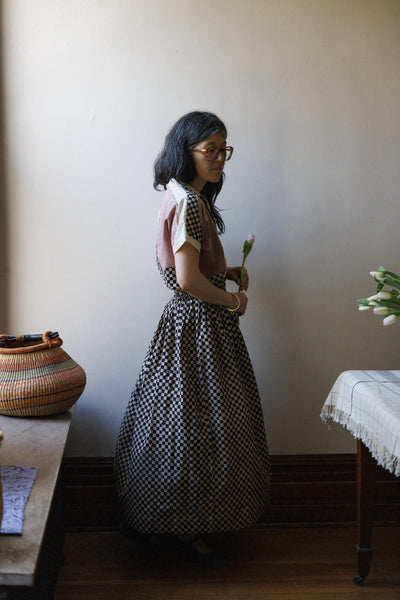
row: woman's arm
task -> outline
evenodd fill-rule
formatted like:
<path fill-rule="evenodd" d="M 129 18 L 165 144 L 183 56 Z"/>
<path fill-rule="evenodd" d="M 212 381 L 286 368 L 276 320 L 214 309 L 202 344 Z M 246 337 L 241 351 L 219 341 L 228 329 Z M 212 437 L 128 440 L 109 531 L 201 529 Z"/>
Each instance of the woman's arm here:
<path fill-rule="evenodd" d="M 175 255 L 175 263 L 177 280 L 182 290 L 188 293 L 201 301 L 225 306 L 233 309 L 236 305 L 236 299 L 232 294 L 221 289 L 214 285 L 200 272 L 199 265 L 199 253 L 190 243 L 185 242 Z M 237 293 L 240 300 L 240 307 L 237 313 L 244 314 L 247 306 L 247 299 L 246 295 L 242 293 Z"/>

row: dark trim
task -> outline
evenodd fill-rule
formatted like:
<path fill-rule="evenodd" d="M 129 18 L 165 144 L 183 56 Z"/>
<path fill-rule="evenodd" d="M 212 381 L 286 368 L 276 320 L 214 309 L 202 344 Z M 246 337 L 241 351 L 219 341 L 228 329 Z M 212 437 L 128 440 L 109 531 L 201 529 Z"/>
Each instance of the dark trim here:
<path fill-rule="evenodd" d="M 273 477 L 272 490 L 272 502 L 265 513 L 261 523 L 269 526 L 280 525 L 319 525 L 356 524 L 356 454 L 319 454 L 317 455 L 275 455 L 271 456 Z M 113 482 L 113 458 L 85 457 L 83 458 L 65 458 L 63 464 L 65 488 L 65 522 L 67 530 L 76 529 L 115 529 L 118 524 L 118 514 Z M 374 522 L 395 524 L 400 522 L 400 480 L 378 466 L 374 511 Z"/>

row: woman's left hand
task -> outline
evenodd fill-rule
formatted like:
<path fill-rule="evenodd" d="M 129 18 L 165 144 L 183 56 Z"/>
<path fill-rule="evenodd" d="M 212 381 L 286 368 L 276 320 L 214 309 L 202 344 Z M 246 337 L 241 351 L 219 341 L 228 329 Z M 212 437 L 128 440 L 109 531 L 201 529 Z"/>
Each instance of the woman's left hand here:
<path fill-rule="evenodd" d="M 231 280 L 240 285 L 241 265 L 236 267 L 228 267 L 226 274 L 227 279 Z M 241 285 L 240 290 L 248 290 L 249 278 L 248 273 L 246 267 L 243 270 L 243 277 Z"/>

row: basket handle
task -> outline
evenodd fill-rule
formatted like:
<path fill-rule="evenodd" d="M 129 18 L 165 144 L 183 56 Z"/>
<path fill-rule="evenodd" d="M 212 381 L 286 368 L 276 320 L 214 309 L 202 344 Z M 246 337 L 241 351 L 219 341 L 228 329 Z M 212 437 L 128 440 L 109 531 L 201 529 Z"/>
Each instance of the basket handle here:
<path fill-rule="evenodd" d="M 23 337 L 24 341 L 28 342 L 33 341 L 41 341 L 46 342 L 55 338 L 59 337 L 59 332 L 54 332 L 48 331 L 43 334 L 24 335 Z"/>
<path fill-rule="evenodd" d="M 0 346 L 5 345 L 9 343 L 20 342 L 40 342 L 47 343 L 49 347 L 53 347 L 55 345 L 59 345 L 59 333 L 57 332 L 47 331 L 42 334 L 20 335 L 16 336 L 12 336 L 0 335 Z M 54 343 L 55 339 L 58 342 Z"/>

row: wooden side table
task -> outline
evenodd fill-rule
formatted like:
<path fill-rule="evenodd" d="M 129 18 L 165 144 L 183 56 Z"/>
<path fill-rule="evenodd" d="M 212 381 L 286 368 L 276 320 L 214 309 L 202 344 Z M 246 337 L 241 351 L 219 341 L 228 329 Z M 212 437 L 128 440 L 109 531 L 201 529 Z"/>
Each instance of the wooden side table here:
<path fill-rule="evenodd" d="M 376 463 L 400 477 L 400 371 L 345 371 L 339 375 L 322 408 L 321 419 L 329 425 L 339 423 L 348 429 L 357 440 L 357 501 L 358 543 L 356 547 L 358 554 L 358 573 L 354 578 L 354 584 L 361 585 L 369 574 L 373 552 L 371 547 Z"/>
<path fill-rule="evenodd" d="M 0 462 L 4 465 L 15 465 L 39 467 L 38 475 L 25 508 L 23 534 L 19 535 L 0 535 L 0 599 L 49 600 L 53 598 L 58 570 L 63 558 L 62 484 L 60 477 L 60 468 L 72 414 L 69 412 L 58 415 L 44 418 L 20 418 L 0 416 L 0 427 L 5 435 L 0 452 Z"/>

